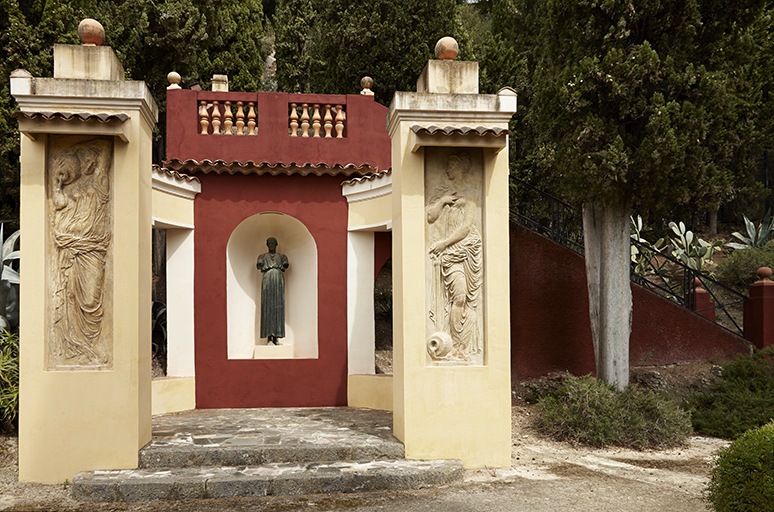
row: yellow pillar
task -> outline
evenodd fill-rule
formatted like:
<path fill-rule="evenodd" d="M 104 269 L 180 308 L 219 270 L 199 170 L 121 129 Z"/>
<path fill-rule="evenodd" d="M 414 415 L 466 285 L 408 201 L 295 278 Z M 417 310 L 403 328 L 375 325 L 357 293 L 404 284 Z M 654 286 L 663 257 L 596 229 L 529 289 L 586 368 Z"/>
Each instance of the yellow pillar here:
<path fill-rule="evenodd" d="M 20 310 L 20 375 L 19 480 L 57 484 L 84 470 L 137 468 L 139 449 L 151 439 L 150 313 L 151 293 L 151 167 L 152 133 L 158 110 L 144 82 L 123 81 L 123 69 L 110 48 L 56 45 L 54 78 L 35 78 L 23 70 L 11 75 L 11 91 L 18 103 L 21 138 L 21 230 L 23 234 Z"/>
<path fill-rule="evenodd" d="M 394 373 L 393 391 L 394 433 L 405 444 L 406 456 L 413 459 L 459 458 L 466 467 L 510 467 L 511 441 L 508 207 L 508 167 L 507 124 L 516 110 L 516 93 L 506 88 L 497 95 L 479 95 L 477 62 L 430 61 L 418 82 L 417 93 L 396 92 L 386 119 L 392 142 Z"/>

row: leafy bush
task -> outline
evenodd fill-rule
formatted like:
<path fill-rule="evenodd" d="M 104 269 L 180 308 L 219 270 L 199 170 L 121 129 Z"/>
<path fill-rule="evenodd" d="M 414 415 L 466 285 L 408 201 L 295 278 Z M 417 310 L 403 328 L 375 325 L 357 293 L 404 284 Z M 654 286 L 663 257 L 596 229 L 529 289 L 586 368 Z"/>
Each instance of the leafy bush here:
<path fill-rule="evenodd" d="M 774 359 L 768 356 L 774 355 L 774 350 L 770 347 L 749 356 L 740 356 L 723 368 L 722 375 L 707 391 L 693 395 L 687 404 L 692 413 L 692 420 L 694 431 L 707 435 L 731 439 L 735 439 L 750 429 L 759 427 L 774 419 Z"/>
<path fill-rule="evenodd" d="M 774 269 L 774 240 L 771 240 L 763 246 L 741 250 L 737 250 L 731 253 L 727 259 L 719 263 L 717 269 L 716 277 L 719 282 L 746 295 L 749 293 L 749 287 L 757 280 L 756 273 L 759 267 L 767 266 Z"/>
<path fill-rule="evenodd" d="M 19 343 L 18 336 L 7 331 L 0 332 L 0 427 L 4 426 L 13 426 L 16 421 L 18 413 L 19 378 Z"/>
<path fill-rule="evenodd" d="M 712 470 L 711 479 L 707 488 L 706 498 L 717 512 L 774 512 L 774 421 L 760 428 L 748 431 L 726 448 L 721 450 Z"/>
<path fill-rule="evenodd" d="M 629 386 L 621 393 L 616 392 L 612 387 L 600 380 L 586 376 L 582 377 L 568 377 L 553 390 L 544 390 L 544 394 L 537 398 L 538 417 L 535 424 L 538 430 L 556 439 L 596 446 L 612 445 L 639 449 L 648 448 L 663 448 L 683 445 L 691 432 L 690 417 L 674 401 L 663 395 Z"/>

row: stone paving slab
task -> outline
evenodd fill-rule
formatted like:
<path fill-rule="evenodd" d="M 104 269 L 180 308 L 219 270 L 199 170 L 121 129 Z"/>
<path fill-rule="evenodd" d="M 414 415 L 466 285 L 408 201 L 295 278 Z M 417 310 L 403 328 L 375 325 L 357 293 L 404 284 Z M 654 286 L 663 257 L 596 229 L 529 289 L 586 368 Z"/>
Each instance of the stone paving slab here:
<path fill-rule="evenodd" d="M 270 464 L 261 466 L 193 468 L 166 470 L 139 469 L 132 470 L 82 472 L 73 477 L 72 494 L 76 500 L 98 502 L 142 502 L 165 501 L 200 498 L 216 498 L 322 494 L 396 490 L 413 490 L 461 481 L 463 477 L 463 465 L 457 460 L 414 461 L 406 460 L 379 460 L 381 461 L 298 464 Z"/>
<path fill-rule="evenodd" d="M 384 411 L 337 407 L 333 408 L 222 409 L 203 409 L 154 417 L 152 441 L 139 452 L 139 468 L 180 468 L 210 466 L 253 466 L 276 463 L 293 463 L 393 459 L 404 457 L 404 447 L 392 434 L 392 414 Z"/>

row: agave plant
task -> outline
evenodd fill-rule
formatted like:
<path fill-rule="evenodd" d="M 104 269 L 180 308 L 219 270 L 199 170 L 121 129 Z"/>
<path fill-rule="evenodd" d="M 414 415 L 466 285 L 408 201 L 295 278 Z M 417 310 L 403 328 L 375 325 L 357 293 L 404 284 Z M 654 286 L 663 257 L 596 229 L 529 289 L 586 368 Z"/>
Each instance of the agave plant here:
<path fill-rule="evenodd" d="M 19 285 L 19 273 L 8 264 L 14 260 L 18 260 L 20 256 L 19 250 L 13 250 L 20 235 L 20 231 L 17 230 L 4 241 L 0 247 L 0 332 L 3 330 L 11 330 L 12 327 L 10 318 L 15 315 L 18 304 L 16 297 L 16 291 L 12 285 Z M 0 241 L 3 241 L 3 225 L 0 223 Z"/>
<path fill-rule="evenodd" d="M 757 229 L 754 223 L 744 216 L 745 225 L 748 237 L 737 232 L 731 234 L 743 243 L 733 242 L 729 242 L 724 245 L 739 250 L 761 247 L 774 236 L 774 217 L 769 209 Z"/>

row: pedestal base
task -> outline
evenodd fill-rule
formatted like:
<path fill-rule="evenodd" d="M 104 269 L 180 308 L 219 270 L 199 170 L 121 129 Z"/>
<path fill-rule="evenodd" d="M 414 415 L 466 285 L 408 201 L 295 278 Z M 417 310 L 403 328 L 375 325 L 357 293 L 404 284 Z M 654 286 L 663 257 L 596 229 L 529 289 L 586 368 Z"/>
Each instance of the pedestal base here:
<path fill-rule="evenodd" d="M 254 348 L 254 352 L 253 359 L 292 359 L 294 356 L 294 350 L 292 345 L 276 345 L 270 344 L 268 345 L 256 345 Z"/>

